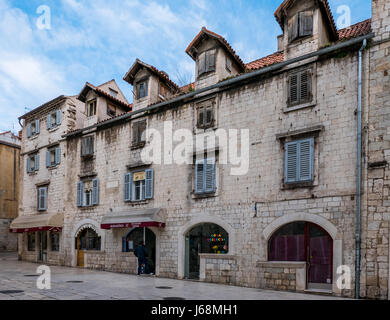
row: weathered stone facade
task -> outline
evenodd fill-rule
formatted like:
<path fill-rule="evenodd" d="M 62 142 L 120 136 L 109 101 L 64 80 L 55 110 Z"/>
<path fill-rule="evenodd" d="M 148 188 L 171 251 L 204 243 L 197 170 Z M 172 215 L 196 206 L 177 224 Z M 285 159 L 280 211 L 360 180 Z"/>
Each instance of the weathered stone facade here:
<path fill-rule="evenodd" d="M 358 51 L 364 39 L 371 39 L 370 30 L 349 36 L 360 40 L 353 43 L 340 36 L 348 31 L 335 33 L 328 16 L 318 6 L 302 6 L 302 0 L 299 6 L 287 11 L 287 16 L 278 16 L 278 20 L 284 27 L 284 40 L 280 47 L 285 60 L 280 64 L 269 63 L 266 72 L 240 75 L 240 60 L 223 38 L 204 28 L 187 50 L 196 62 L 197 79 L 192 92 L 179 92 L 165 75 L 149 65 L 137 61 L 124 78 L 134 86 L 149 78 L 149 95 L 133 101 L 134 112 L 92 125 L 64 129 L 58 137 L 65 158 L 55 173 L 59 181 L 44 170 L 35 175 L 24 174 L 21 215 L 32 214 L 37 207 L 30 191 L 40 180 L 50 180 L 50 187 L 58 182 L 58 196 L 49 192 L 48 209 L 65 213 L 57 262 L 49 255 L 51 263 L 128 273 L 137 273 L 137 262 L 132 252 L 123 252 L 123 241 L 133 228 L 101 229 L 104 216 L 161 208 L 166 228 L 150 227 L 156 238 L 155 274 L 162 277 L 185 278 L 188 250 L 186 242 L 188 233 L 197 226 L 210 223 L 220 226 L 228 235 L 228 254 L 200 253 L 199 258 L 199 280 L 252 287 L 297 291 L 306 291 L 308 282 L 306 262 L 270 261 L 269 242 L 275 232 L 289 223 L 304 221 L 320 227 L 331 239 L 331 277 L 326 283 L 333 294 L 353 297 L 355 281 L 355 254 L 357 145 Z M 387 76 L 389 59 L 387 30 L 390 8 L 385 0 L 373 1 L 372 30 L 376 35 L 363 55 L 363 103 L 364 143 L 362 224 L 361 297 L 384 299 L 388 297 L 389 261 L 389 168 L 389 114 Z M 238 165 L 222 161 L 230 156 L 231 148 L 221 144 L 216 147 L 215 191 L 200 197 L 196 192 L 194 173 L 195 164 L 168 164 L 181 140 L 176 138 L 171 150 L 164 140 L 176 129 L 185 129 L 197 136 L 219 130 L 249 129 L 249 168 L 244 175 L 232 175 L 230 171 Z M 313 139 L 313 171 L 310 183 L 292 185 L 285 182 L 285 143 L 309 137 Z M 154 169 L 153 197 L 138 201 L 125 201 L 125 174 L 138 170 Z M 141 151 L 153 145 L 153 139 L 147 136 L 143 145 L 133 146 L 134 124 L 146 119 L 146 128 L 161 134 L 163 161 L 142 162 Z M 291 97 L 287 94 L 292 72 L 310 69 L 311 79 L 310 102 L 288 106 Z M 303 38 L 290 45 L 288 35 L 289 21 L 296 13 L 313 7 L 313 37 Z M 98 202 L 84 207 L 78 203 L 78 182 L 89 183 L 91 179 L 98 181 Z M 79 257 L 78 236 L 85 226 L 94 230 L 100 239 L 100 250 L 87 250 Z M 216 49 L 215 60 L 207 74 L 199 74 L 199 57 L 193 53 Z M 209 100 L 214 109 L 213 122 L 206 128 L 199 128 L 199 107 Z M 342 265 L 348 266 L 352 274 L 352 288 L 337 287 L 337 268 Z M 93 136 L 94 150 L 92 157 L 82 157 L 81 152 L 83 137 Z M 26 245 L 20 236 L 20 253 L 23 259 L 35 260 L 35 256 L 25 251 Z M 319 54 L 288 64 L 289 59 L 315 52 Z M 34 149 L 23 135 L 23 155 Z M 170 91 L 162 98 L 158 89 L 163 82 Z M 333 46 L 341 42 L 333 39 L 338 36 L 346 42 L 340 51 Z M 205 149 L 190 151 L 189 158 L 209 150 Z M 237 78 L 237 82 L 223 82 L 227 78 Z M 324 46 L 335 51 L 320 51 Z M 220 87 L 206 89 L 220 82 Z"/>

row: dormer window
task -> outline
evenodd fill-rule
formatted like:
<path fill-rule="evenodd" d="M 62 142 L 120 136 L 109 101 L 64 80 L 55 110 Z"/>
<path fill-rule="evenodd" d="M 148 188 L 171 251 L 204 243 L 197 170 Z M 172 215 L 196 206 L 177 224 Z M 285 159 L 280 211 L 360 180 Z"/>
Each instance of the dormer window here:
<path fill-rule="evenodd" d="M 95 116 L 96 114 L 96 100 L 91 101 L 87 102 L 87 117 Z"/>
<path fill-rule="evenodd" d="M 216 51 L 217 50 L 213 49 L 204 52 L 199 55 L 198 60 L 198 77 L 206 73 L 212 72 L 215 71 L 216 67 Z"/>
<path fill-rule="evenodd" d="M 303 11 L 305 12 L 300 12 L 296 14 L 293 18 L 290 19 L 288 27 L 289 37 L 289 43 L 290 43 L 299 38 L 300 38 L 313 35 L 313 12 L 311 11 Z"/>
<path fill-rule="evenodd" d="M 145 97 L 148 96 L 148 80 L 144 80 L 146 81 L 142 81 L 138 83 L 137 84 L 137 99 L 140 99 Z"/>
<path fill-rule="evenodd" d="M 232 61 L 227 57 L 225 57 L 225 65 L 226 69 L 230 74 L 232 70 Z"/>

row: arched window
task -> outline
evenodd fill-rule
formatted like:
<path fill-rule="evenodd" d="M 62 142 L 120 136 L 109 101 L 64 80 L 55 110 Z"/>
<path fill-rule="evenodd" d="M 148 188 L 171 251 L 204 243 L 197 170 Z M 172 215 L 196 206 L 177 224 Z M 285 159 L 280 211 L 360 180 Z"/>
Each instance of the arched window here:
<path fill-rule="evenodd" d="M 76 246 L 78 242 L 79 247 L 77 248 L 80 250 L 101 250 L 101 238 L 96 232 L 96 231 L 91 228 L 87 228 L 83 230 L 79 233 L 78 239 L 79 241 L 76 241 Z"/>

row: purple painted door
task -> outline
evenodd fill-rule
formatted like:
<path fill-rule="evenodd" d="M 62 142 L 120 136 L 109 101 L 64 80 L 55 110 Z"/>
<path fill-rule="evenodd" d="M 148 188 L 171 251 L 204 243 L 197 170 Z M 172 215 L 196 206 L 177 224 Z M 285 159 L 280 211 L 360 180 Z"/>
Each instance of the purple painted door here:
<path fill-rule="evenodd" d="M 332 246 L 333 248 L 332 238 L 322 229 L 312 224 L 308 224 L 308 229 L 309 229 L 307 234 L 308 238 L 308 281 L 309 283 L 328 284 L 332 284 Z"/>

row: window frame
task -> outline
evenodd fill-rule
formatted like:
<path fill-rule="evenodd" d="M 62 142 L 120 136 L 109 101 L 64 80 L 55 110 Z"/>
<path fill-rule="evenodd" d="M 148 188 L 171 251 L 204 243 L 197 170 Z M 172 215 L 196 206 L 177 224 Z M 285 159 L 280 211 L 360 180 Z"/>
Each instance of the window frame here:
<path fill-rule="evenodd" d="M 311 67 L 295 70 L 287 74 L 287 107 L 288 109 L 299 106 L 309 105 L 314 103 L 314 94 L 313 90 L 314 86 L 314 76 L 312 67 Z M 306 73 L 307 77 L 306 86 L 307 86 L 306 99 L 302 97 L 302 78 Z M 297 99 L 292 102 L 292 78 L 296 76 L 296 95 Z"/>
<path fill-rule="evenodd" d="M 97 110 L 97 99 L 93 99 L 86 102 L 86 115 L 88 118 L 91 117 L 96 116 Z M 90 105 L 93 104 L 93 114 L 91 114 L 91 110 Z"/>
<path fill-rule="evenodd" d="M 51 147 L 47 149 L 46 154 L 46 166 L 47 168 L 51 168 L 55 167 L 60 164 L 61 160 L 61 152 L 60 145 L 56 145 L 58 146 Z M 54 152 L 54 162 L 51 161 L 52 155 Z"/>
<path fill-rule="evenodd" d="M 193 171 L 194 177 L 194 194 L 197 196 L 208 195 L 212 195 L 216 193 L 218 185 L 217 184 L 217 157 L 205 157 L 201 159 L 196 159 L 195 162 Z M 211 164 L 207 162 L 211 160 L 212 170 L 211 168 L 212 180 L 212 187 L 207 187 L 207 174 L 210 174 L 209 170 L 207 166 Z M 198 188 L 198 180 L 200 176 L 198 174 L 198 168 L 199 164 L 203 166 L 202 173 L 202 188 Z"/>
<path fill-rule="evenodd" d="M 27 251 L 32 252 L 36 251 L 35 244 L 36 246 L 36 233 L 34 232 L 28 232 L 27 235 Z"/>
<path fill-rule="evenodd" d="M 218 51 L 217 48 L 213 48 L 205 51 L 199 54 L 197 58 L 197 77 L 199 78 L 205 75 L 216 72 L 217 55 Z M 210 56 L 213 56 L 213 60 L 210 60 Z"/>
<path fill-rule="evenodd" d="M 93 135 L 89 135 L 89 136 L 82 137 L 81 142 L 81 157 L 89 157 L 93 156 L 95 151 L 94 140 L 95 140 Z M 85 146 L 86 142 L 83 141 L 88 141 L 86 140 L 90 140 L 90 145 L 89 147 Z M 85 149 L 86 147 L 88 149 L 86 150 Z M 88 151 L 88 153 L 86 152 L 87 151 Z"/>
<path fill-rule="evenodd" d="M 299 39 L 302 39 L 308 37 L 312 37 L 314 33 L 314 14 L 313 10 L 304 10 L 306 11 L 301 11 L 295 14 L 291 19 L 292 23 L 288 25 L 288 40 L 289 44 L 290 44 Z M 306 23 L 308 18 L 310 18 L 311 22 L 311 24 L 308 29 L 304 28 L 308 26 L 304 24 Z"/>
<path fill-rule="evenodd" d="M 149 78 L 144 79 L 140 80 L 136 83 L 136 94 L 137 100 L 145 98 L 149 96 Z M 141 97 L 141 84 L 143 87 L 143 94 Z"/>
<path fill-rule="evenodd" d="M 61 109 L 56 109 L 48 114 L 46 118 L 47 129 L 49 130 L 53 129 L 57 127 L 61 124 L 62 120 L 62 113 Z M 54 122 L 53 124 L 53 120 L 54 118 Z"/>
<path fill-rule="evenodd" d="M 37 210 L 41 212 L 46 211 L 47 211 L 48 195 L 48 187 L 47 185 L 45 186 L 41 186 L 37 187 Z M 43 196 L 44 201 L 44 205 L 42 207 L 41 204 L 42 197 L 41 190 L 44 190 L 44 198 Z"/>
<path fill-rule="evenodd" d="M 133 122 L 132 127 L 132 138 L 131 140 L 133 149 L 134 148 L 143 147 L 146 143 L 146 133 L 143 140 L 142 133 L 147 131 L 147 119 L 144 119 Z M 142 126 L 144 129 L 141 131 Z"/>
<path fill-rule="evenodd" d="M 216 123 L 216 104 L 214 99 L 212 100 L 205 101 L 203 102 L 198 104 L 196 108 L 196 127 L 199 129 L 205 130 L 210 128 L 214 128 Z M 207 111 L 210 110 L 211 108 L 211 117 L 210 121 L 207 121 Z M 203 121 L 201 121 L 201 114 L 202 116 Z"/>
<path fill-rule="evenodd" d="M 51 231 L 50 234 L 50 250 L 53 252 L 59 252 L 60 250 L 60 234 L 59 232 L 55 232 Z M 56 240 L 57 241 L 52 241 L 55 239 L 53 239 L 55 236 Z"/>
<path fill-rule="evenodd" d="M 124 202 L 138 202 L 143 201 L 150 200 L 154 198 L 154 169 L 152 168 L 141 170 L 136 170 L 126 173 L 124 177 Z M 145 179 L 136 181 L 135 182 L 133 178 L 136 173 L 145 173 Z M 136 183 L 140 181 L 140 197 L 138 198 L 135 197 L 136 193 Z"/>
<path fill-rule="evenodd" d="M 26 169 L 27 173 L 33 173 L 39 171 L 39 152 L 34 152 L 36 153 L 29 154 L 27 155 L 26 162 Z M 31 168 L 32 159 L 34 162 L 34 168 Z"/>
<path fill-rule="evenodd" d="M 84 181 L 84 180 L 80 181 L 77 183 L 76 194 L 76 206 L 80 208 L 98 206 L 99 204 L 99 188 L 100 190 L 99 183 L 99 179 L 97 178 L 96 178 L 88 180 Z M 85 187 L 85 183 L 90 181 L 91 185 L 91 189 L 86 189 Z"/>

